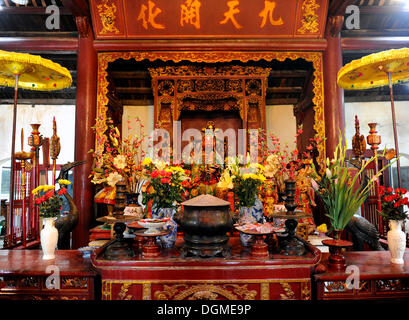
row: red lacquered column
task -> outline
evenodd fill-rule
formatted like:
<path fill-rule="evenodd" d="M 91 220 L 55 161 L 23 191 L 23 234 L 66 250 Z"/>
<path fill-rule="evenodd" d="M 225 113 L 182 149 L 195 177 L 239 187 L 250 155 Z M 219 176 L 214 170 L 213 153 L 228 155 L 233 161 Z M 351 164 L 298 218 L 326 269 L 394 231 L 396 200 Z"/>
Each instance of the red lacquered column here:
<path fill-rule="evenodd" d="M 73 232 L 72 243 L 72 249 L 88 245 L 89 230 L 92 221 L 93 193 L 93 187 L 88 177 L 90 172 L 93 160 L 92 155 L 88 153 L 89 149 L 93 149 L 95 142 L 95 136 L 91 127 L 95 124 L 96 112 L 96 94 L 97 72 L 97 55 L 93 45 L 93 34 L 87 17 L 77 17 L 77 24 L 79 31 L 79 42 L 77 62 L 77 81 L 76 104 L 76 121 L 75 134 L 76 136 L 74 161 L 86 160 L 88 163 L 75 167 L 74 172 L 73 197 L 79 211 L 79 219 L 78 224 Z"/>
<path fill-rule="evenodd" d="M 337 74 L 342 65 L 342 53 L 340 37 L 340 29 L 342 26 L 343 20 L 343 16 L 336 16 L 334 17 L 329 17 L 326 30 L 327 47 L 323 54 L 324 74 L 324 110 L 326 139 L 326 156 L 332 159 L 337 143 L 338 145 L 339 129 L 344 134 L 345 123 L 343 89 L 337 85 Z"/>

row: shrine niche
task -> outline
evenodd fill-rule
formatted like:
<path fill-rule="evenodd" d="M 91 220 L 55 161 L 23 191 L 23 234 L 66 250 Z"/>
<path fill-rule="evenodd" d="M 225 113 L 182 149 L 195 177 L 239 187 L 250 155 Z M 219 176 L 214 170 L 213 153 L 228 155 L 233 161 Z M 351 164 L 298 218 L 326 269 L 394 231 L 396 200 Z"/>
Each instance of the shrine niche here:
<path fill-rule="evenodd" d="M 252 76 L 238 73 L 238 69 L 256 65 L 267 69 L 273 64 L 277 64 L 302 60 L 311 64 L 311 95 L 310 110 L 304 118 L 308 120 L 308 126 L 309 134 L 318 136 L 325 140 L 324 100 L 323 83 L 323 60 L 321 52 L 275 51 L 134 51 L 130 52 L 104 52 L 98 53 L 98 79 L 97 94 L 96 139 L 95 149 L 97 156 L 102 152 L 101 147 L 103 142 L 106 138 L 105 134 L 109 103 L 108 93 L 110 70 L 110 65 L 119 61 L 134 61 L 145 69 L 147 73 L 149 68 L 184 67 L 185 73 L 187 67 L 195 66 L 201 68 L 203 76 L 199 85 L 202 91 L 193 91 L 194 83 L 189 79 L 183 78 L 180 73 L 175 73 L 174 78 L 180 77 L 178 83 L 168 77 L 167 79 L 160 79 L 158 74 L 156 79 L 161 80 L 157 88 L 161 90 L 160 100 L 162 109 L 155 111 L 154 119 L 160 118 L 169 124 L 175 119 L 189 116 L 190 109 L 203 109 L 192 112 L 203 112 L 203 115 L 218 112 L 224 112 L 222 108 L 230 109 L 229 114 L 234 115 L 242 128 L 266 128 L 265 107 L 260 111 L 259 96 L 257 92 L 261 90 L 261 98 L 264 94 L 265 87 L 256 85 L 253 79 L 264 78 L 259 75 Z M 217 89 L 223 77 L 219 74 L 213 73 L 213 78 L 218 81 L 208 82 L 205 75 L 213 70 L 227 70 L 223 68 L 236 66 L 236 77 L 231 76 L 225 87 L 225 91 L 204 91 L 210 85 Z M 317 161 L 323 168 L 325 159 L 325 143 L 317 145 Z M 205 110 L 211 108 L 215 109 L 210 112 Z M 182 106 L 180 111 L 175 106 Z M 153 97 L 151 106 L 155 103 Z M 128 71 L 133 70 L 129 68 L 124 70 Z M 216 122 L 217 127 L 222 127 Z M 306 142 L 310 137 L 305 137 Z M 176 96 L 182 99 L 177 100 Z"/>
<path fill-rule="evenodd" d="M 236 114 L 236 121 L 232 120 L 230 128 L 237 129 L 252 129 L 265 128 L 265 90 L 267 78 L 272 68 L 232 66 L 174 66 L 154 68 L 148 68 L 151 75 L 154 99 L 155 123 L 161 123 L 161 128 L 165 129 L 172 134 L 173 121 L 182 121 L 182 131 L 187 128 L 183 116 L 189 118 L 189 114 L 195 114 L 191 117 L 198 120 L 189 122 L 192 127 L 198 129 L 204 127 L 204 121 L 216 121 L 216 126 L 220 127 L 225 118 Z M 215 116 L 211 119 L 205 113 L 210 113 Z"/>

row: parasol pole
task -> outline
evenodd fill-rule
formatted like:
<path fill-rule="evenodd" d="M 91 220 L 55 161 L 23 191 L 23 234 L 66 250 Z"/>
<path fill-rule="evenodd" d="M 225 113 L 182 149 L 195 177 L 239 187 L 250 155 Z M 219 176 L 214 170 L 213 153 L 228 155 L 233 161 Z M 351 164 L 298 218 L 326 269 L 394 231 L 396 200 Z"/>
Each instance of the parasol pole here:
<path fill-rule="evenodd" d="M 11 150 L 11 172 L 10 181 L 9 212 L 9 216 L 10 218 L 8 222 L 9 228 L 9 234 L 11 234 L 13 227 L 12 229 L 13 223 L 13 214 L 14 186 L 15 182 L 14 171 L 14 167 L 15 155 L 14 157 L 15 149 L 15 143 L 16 127 L 17 105 L 17 97 L 18 88 L 19 74 L 15 74 L 14 98 L 13 115 L 12 139 Z"/>
<path fill-rule="evenodd" d="M 388 76 L 390 93 L 391 102 L 392 118 L 393 129 L 395 146 L 397 161 L 397 171 L 398 187 L 401 188 L 400 168 L 399 149 L 398 144 L 398 140 L 396 124 L 396 119 L 394 103 L 393 92 L 392 82 L 391 71 L 387 72 Z"/>

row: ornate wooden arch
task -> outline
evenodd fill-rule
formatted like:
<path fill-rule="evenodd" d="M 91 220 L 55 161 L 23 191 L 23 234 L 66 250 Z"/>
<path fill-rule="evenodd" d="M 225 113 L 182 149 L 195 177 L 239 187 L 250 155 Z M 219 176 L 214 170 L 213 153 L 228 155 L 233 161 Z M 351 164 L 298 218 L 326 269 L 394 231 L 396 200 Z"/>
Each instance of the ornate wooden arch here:
<path fill-rule="evenodd" d="M 106 119 L 108 100 L 107 96 L 109 83 L 107 79 L 108 74 L 107 70 L 108 64 L 118 59 L 142 61 L 146 59 L 150 61 L 160 60 L 167 61 L 172 61 L 176 63 L 183 61 L 210 63 L 240 61 L 244 63 L 251 61 L 257 61 L 264 60 L 268 61 L 277 60 L 282 62 L 287 59 L 294 60 L 303 59 L 312 63 L 314 70 L 313 90 L 314 128 L 317 135 L 325 140 L 324 96 L 323 77 L 323 58 L 321 52 L 305 52 L 287 51 L 283 52 L 279 51 L 272 52 L 268 51 L 249 51 L 245 52 L 237 51 L 219 51 L 215 52 L 199 51 L 133 51 L 131 52 L 104 52 L 98 53 L 98 75 L 97 98 L 96 125 L 96 136 L 95 151 L 97 155 L 102 153 L 104 143 L 107 138 L 105 134 L 106 127 Z M 317 160 L 321 167 L 325 167 L 325 142 L 318 145 L 319 156 Z"/>

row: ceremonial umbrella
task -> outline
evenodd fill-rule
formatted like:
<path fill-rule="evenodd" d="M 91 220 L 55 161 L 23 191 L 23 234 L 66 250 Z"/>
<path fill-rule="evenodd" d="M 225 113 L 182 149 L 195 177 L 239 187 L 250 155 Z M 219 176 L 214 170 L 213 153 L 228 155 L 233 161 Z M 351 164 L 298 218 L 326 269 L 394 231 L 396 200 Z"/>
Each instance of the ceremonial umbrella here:
<path fill-rule="evenodd" d="M 367 89 L 389 85 L 391 105 L 393 130 L 394 136 L 395 148 L 397 160 L 397 175 L 399 189 L 401 186 L 399 153 L 397 132 L 396 125 L 396 121 L 392 85 L 398 83 L 402 83 L 409 80 L 409 48 L 402 48 L 400 49 L 394 49 L 377 53 L 371 54 L 360 59 L 351 61 L 339 70 L 337 78 L 337 82 L 339 86 L 345 89 L 354 90 Z"/>
<path fill-rule="evenodd" d="M 0 50 L 0 86 L 14 87 L 14 97 L 13 120 L 11 156 L 11 173 L 10 196 L 10 211 L 12 214 L 13 206 L 14 173 L 15 145 L 16 118 L 17 110 L 17 92 L 19 88 L 41 91 L 50 91 L 64 89 L 72 85 L 72 79 L 68 70 L 60 65 L 40 56 L 23 53 L 9 52 Z"/>

